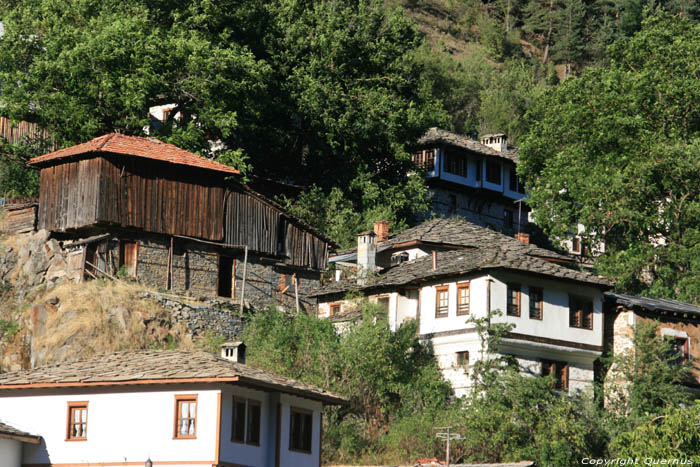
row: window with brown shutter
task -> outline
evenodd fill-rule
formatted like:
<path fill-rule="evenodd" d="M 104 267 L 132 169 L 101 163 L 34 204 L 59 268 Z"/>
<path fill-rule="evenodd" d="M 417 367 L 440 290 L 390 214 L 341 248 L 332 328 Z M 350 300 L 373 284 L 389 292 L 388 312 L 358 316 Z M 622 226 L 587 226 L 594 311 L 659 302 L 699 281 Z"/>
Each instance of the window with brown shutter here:
<path fill-rule="evenodd" d="M 557 389 L 568 389 L 568 364 L 565 362 L 542 360 L 542 376 L 551 376 L 554 380 L 554 387 Z"/>
<path fill-rule="evenodd" d="M 512 283 L 507 285 L 507 309 L 506 311 L 507 315 L 519 317 L 520 315 L 520 291 L 521 285 Z"/>
<path fill-rule="evenodd" d="M 591 300 L 578 297 L 570 296 L 569 299 L 569 317 L 570 327 L 593 330 L 593 304 Z"/>
<path fill-rule="evenodd" d="M 529 287 L 529 317 L 532 319 L 543 320 L 543 289 L 538 287 Z"/>
<path fill-rule="evenodd" d="M 439 318 L 448 316 L 449 304 L 449 286 L 440 286 L 436 288 L 436 317 Z"/>
<path fill-rule="evenodd" d="M 457 365 L 460 366 L 467 366 L 469 363 L 469 352 L 467 351 L 460 351 L 456 353 L 457 361 Z"/>
<path fill-rule="evenodd" d="M 457 284 L 457 315 L 469 315 L 470 290 L 470 282 L 465 282 Z"/>
<path fill-rule="evenodd" d="M 335 304 L 331 304 L 330 307 L 330 316 L 334 316 L 340 313 L 341 309 L 341 304 L 337 303 Z"/>

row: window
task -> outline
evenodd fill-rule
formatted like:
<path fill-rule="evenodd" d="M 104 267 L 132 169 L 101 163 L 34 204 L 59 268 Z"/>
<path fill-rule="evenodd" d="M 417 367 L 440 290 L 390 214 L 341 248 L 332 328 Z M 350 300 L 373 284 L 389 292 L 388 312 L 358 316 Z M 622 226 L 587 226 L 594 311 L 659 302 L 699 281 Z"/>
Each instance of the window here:
<path fill-rule="evenodd" d="M 390 297 L 389 296 L 385 296 L 383 297 L 379 297 L 377 300 L 378 305 L 381 307 L 381 314 L 384 319 L 387 319 L 389 314 Z"/>
<path fill-rule="evenodd" d="M 291 408 L 290 413 L 290 433 L 289 450 L 298 451 L 307 453 L 311 453 L 312 441 L 312 412 L 307 410 Z"/>
<path fill-rule="evenodd" d="M 457 315 L 465 315 L 469 314 L 469 305 L 470 295 L 469 282 L 457 284 L 457 295 L 458 299 L 457 308 Z"/>
<path fill-rule="evenodd" d="M 680 365 L 688 361 L 689 359 L 689 339 L 685 337 L 677 337 L 675 338 L 671 338 L 671 356 L 676 358 L 672 359 L 672 363 Z"/>
<path fill-rule="evenodd" d="M 477 159 L 475 163 L 476 165 L 475 180 L 478 181 L 476 182 L 481 181 L 482 165 L 481 160 L 479 159 Z"/>
<path fill-rule="evenodd" d="M 436 288 L 436 318 L 445 317 L 448 315 L 449 299 L 449 290 L 448 286 L 440 286 Z"/>
<path fill-rule="evenodd" d="M 554 380 L 554 387 L 557 389 L 568 389 L 568 364 L 564 362 L 542 360 L 542 376 L 551 376 Z"/>
<path fill-rule="evenodd" d="M 434 170 L 435 158 L 435 150 L 424 150 L 418 152 L 414 154 L 412 158 L 415 165 L 419 168 L 429 172 Z"/>
<path fill-rule="evenodd" d="M 486 181 L 490 183 L 497 184 L 501 184 L 501 164 L 497 161 L 486 161 Z"/>
<path fill-rule="evenodd" d="M 592 330 L 593 328 L 593 305 L 591 300 L 569 296 L 569 307 L 570 327 L 573 327 Z"/>
<path fill-rule="evenodd" d="M 510 210 L 506 209 L 505 211 L 504 209 L 504 227 L 512 229 L 514 225 L 514 215 L 512 210 Z"/>
<path fill-rule="evenodd" d="M 234 397 L 233 400 L 232 426 L 232 442 L 245 443 L 251 445 L 260 445 L 260 430 L 261 408 L 260 402 L 254 400 L 250 400 Z"/>
<path fill-rule="evenodd" d="M 444 164 L 445 172 L 457 175 L 463 177 L 467 177 L 467 162 L 465 157 L 451 152 L 445 151 L 445 162 Z"/>
<path fill-rule="evenodd" d="M 457 365 L 460 366 L 467 366 L 469 363 L 469 352 L 467 351 L 460 351 L 456 353 L 457 361 Z"/>
<path fill-rule="evenodd" d="M 192 439 L 196 438 L 196 423 L 197 401 L 197 395 L 179 395 L 175 397 L 175 406 L 176 411 L 175 416 L 175 439 Z"/>
<path fill-rule="evenodd" d="M 330 307 L 330 316 L 334 316 L 340 313 L 341 309 L 341 304 L 337 303 L 338 304 L 331 304 Z"/>
<path fill-rule="evenodd" d="M 515 167 L 511 167 L 510 169 L 509 190 L 514 192 L 523 193 L 524 195 L 525 190 L 517 176 Z"/>
<path fill-rule="evenodd" d="M 529 287 L 529 317 L 532 319 L 543 320 L 543 289 L 536 287 Z"/>
<path fill-rule="evenodd" d="M 68 419 L 66 441 L 83 441 L 87 440 L 87 426 L 88 402 L 68 402 Z"/>
<path fill-rule="evenodd" d="M 573 237 L 572 240 L 572 252 L 577 253 L 581 253 L 581 245 L 580 238 L 576 237 Z"/>
<path fill-rule="evenodd" d="M 507 315 L 512 316 L 520 316 L 520 284 L 508 284 L 507 289 Z"/>

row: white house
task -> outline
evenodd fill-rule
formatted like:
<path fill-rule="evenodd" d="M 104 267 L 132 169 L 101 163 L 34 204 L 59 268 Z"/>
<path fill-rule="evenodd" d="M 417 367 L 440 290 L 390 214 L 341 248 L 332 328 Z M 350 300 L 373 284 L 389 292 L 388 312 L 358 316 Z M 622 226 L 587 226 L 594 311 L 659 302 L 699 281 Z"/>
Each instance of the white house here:
<path fill-rule="evenodd" d="M 492 311 L 499 310 L 504 314 L 495 320 L 513 324 L 513 328 L 501 345 L 499 352 L 517 357 L 523 371 L 535 375 L 552 374 L 562 388 L 571 392 L 591 390 L 594 377 L 594 362 L 603 352 L 603 322 L 602 315 L 603 293 L 610 286 L 606 281 L 590 273 L 567 267 L 553 254 L 549 257 L 540 249 L 505 236 L 495 237 L 477 230 L 471 233 L 483 235 L 482 245 L 449 250 L 445 249 L 445 242 L 438 246 L 403 241 L 405 251 L 392 254 L 407 254 L 407 260 L 383 269 L 373 277 L 363 281 L 343 280 L 331 283 L 315 291 L 319 315 L 342 320 L 353 314 L 355 303 L 344 298 L 349 291 L 358 290 L 384 306 L 390 326 L 395 329 L 408 319 L 418 320 L 420 340 L 431 345 L 443 374 L 452 384 L 458 396 L 469 391 L 471 365 L 481 357 L 481 344 L 474 325 L 466 321 L 471 317 L 485 317 Z M 375 233 L 367 233 L 358 240 L 363 244 L 373 244 Z M 372 253 L 376 248 L 357 248 L 360 255 Z M 372 260 L 357 258 L 358 265 L 371 264 Z M 447 220 L 430 221 L 438 224 Z"/>
<path fill-rule="evenodd" d="M 319 466 L 321 453 L 321 415 L 323 404 L 344 404 L 343 398 L 317 388 L 202 352 L 160 351 L 140 351 L 110 354 L 72 363 L 0 374 L 0 412 L 3 422 L 25 429 L 42 438 L 39 444 L 23 443 L 20 459 L 2 466 L 17 467 L 21 465 L 85 467 L 95 465 L 143 466 L 148 460 L 155 466 L 208 466 L 217 467 L 250 466 Z"/>

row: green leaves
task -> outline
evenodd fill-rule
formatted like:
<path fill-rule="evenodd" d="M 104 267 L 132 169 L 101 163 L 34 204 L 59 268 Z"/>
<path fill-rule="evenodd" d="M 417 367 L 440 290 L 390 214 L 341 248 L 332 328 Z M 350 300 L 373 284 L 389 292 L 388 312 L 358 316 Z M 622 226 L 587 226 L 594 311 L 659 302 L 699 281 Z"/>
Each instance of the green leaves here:
<path fill-rule="evenodd" d="M 700 102 L 700 87 L 697 83 L 698 62 L 687 57 L 700 57 L 699 29 L 684 19 L 661 14 L 645 21 L 643 29 L 631 39 L 618 42 L 610 51 L 612 60 L 609 68 L 592 68 L 546 93 L 528 114 L 530 129 L 521 146 L 519 170 L 529 185 L 537 223 L 562 240 L 581 223 L 587 228 L 584 237 L 588 246 L 604 241 L 607 253 L 597 261 L 602 269 L 616 279 L 620 288 L 632 293 L 645 293 L 696 302 L 700 299 L 695 291 L 700 283 L 700 271 L 695 268 L 697 252 L 690 241 L 697 226 L 700 164 L 700 115 L 692 102 Z"/>

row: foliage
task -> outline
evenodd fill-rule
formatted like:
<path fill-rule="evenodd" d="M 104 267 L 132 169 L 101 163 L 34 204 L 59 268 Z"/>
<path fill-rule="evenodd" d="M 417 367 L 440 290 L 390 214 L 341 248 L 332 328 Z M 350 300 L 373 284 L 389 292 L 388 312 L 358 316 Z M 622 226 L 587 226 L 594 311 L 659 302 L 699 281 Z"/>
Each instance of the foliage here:
<path fill-rule="evenodd" d="M 622 458 L 629 458 L 679 459 L 687 464 L 700 462 L 700 422 L 700 402 L 696 403 L 690 407 L 668 407 L 662 414 L 647 421 L 631 430 L 622 433 L 611 443 L 611 452 L 616 456 Z"/>
<path fill-rule="evenodd" d="M 389 328 L 387 321 L 378 316 L 379 310 L 375 304 L 362 302 L 358 305 L 363 311 L 363 318 L 339 335 L 330 321 L 303 314 L 291 316 L 272 310 L 254 315 L 246 327 L 244 338 L 248 346 L 248 360 L 251 365 L 324 387 L 344 395 L 351 401 L 348 407 L 326 411 L 325 452 L 333 452 L 335 461 L 355 459 L 376 451 L 380 437 L 388 425 L 396 420 L 445 406 L 450 390 L 449 386 L 442 378 L 430 351 L 417 340 L 415 322 L 406 323 L 393 333 Z"/>
<path fill-rule="evenodd" d="M 19 331 L 19 323 L 15 321 L 0 319 L 0 341 L 7 341 L 11 340 L 14 335 Z"/>
<path fill-rule="evenodd" d="M 700 27 L 681 17 L 660 14 L 646 19 L 641 31 L 628 40 L 618 42 L 610 48 L 610 66 L 589 68 L 578 78 L 570 79 L 546 93 L 528 114 L 529 131 L 521 145 L 519 170 L 528 185 L 537 223 L 557 238 L 564 239 L 580 223 L 586 226 L 583 243 L 588 247 L 605 241 L 606 254 L 599 259 L 599 268 L 617 281 L 618 287 L 627 291 L 700 303 L 700 230 L 700 187 L 695 181 L 700 170 L 700 111 L 690 103 L 700 100 L 700 89 L 697 84 L 698 61 L 688 62 L 688 57 L 700 55 Z"/>
<path fill-rule="evenodd" d="M 616 415 L 624 417 L 627 425 L 634 425 L 653 416 L 660 414 L 666 408 L 679 406 L 690 401 L 693 396 L 681 385 L 689 379 L 692 367 L 690 362 L 679 362 L 679 356 L 672 351 L 671 340 L 660 335 L 658 322 L 650 321 L 640 321 L 635 328 L 633 339 L 634 349 L 614 357 L 607 380 L 608 392 L 606 396 L 608 408 Z"/>

